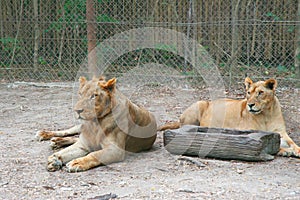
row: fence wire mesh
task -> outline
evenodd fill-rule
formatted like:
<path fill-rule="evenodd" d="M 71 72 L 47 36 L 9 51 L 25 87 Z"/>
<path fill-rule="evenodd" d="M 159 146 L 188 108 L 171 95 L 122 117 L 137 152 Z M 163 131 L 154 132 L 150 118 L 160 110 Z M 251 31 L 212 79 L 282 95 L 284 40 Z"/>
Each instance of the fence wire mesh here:
<path fill-rule="evenodd" d="M 90 70 L 90 72 L 103 73 L 108 76 L 121 76 L 129 71 L 141 77 L 152 79 L 159 71 L 161 79 L 166 79 L 170 76 L 185 76 L 195 80 L 204 78 L 192 66 L 201 62 L 201 67 L 208 68 L 217 66 L 220 73 L 227 84 L 236 79 L 243 79 L 245 74 L 256 77 L 275 77 L 293 81 L 299 83 L 300 40 L 300 4 L 298 0 L 280 1 L 256 1 L 234 0 L 230 1 L 214 0 L 209 1 L 201 0 L 148 0 L 144 1 L 132 0 L 69 0 L 55 1 L 23 0 L 17 1 L 9 0 L 0 2 L 0 80 L 7 81 L 65 81 L 74 80 L 79 73 L 89 69 L 81 66 L 91 65 L 89 55 L 95 47 L 98 51 L 96 55 L 97 65 L 105 65 L 103 72 Z M 116 35 L 146 28 L 158 29 L 157 38 L 146 38 L 153 36 L 132 34 L 125 39 L 116 39 Z M 196 41 L 201 45 L 200 60 L 194 59 L 198 57 L 199 51 L 192 42 L 175 42 L 181 40 L 181 33 L 190 41 Z M 103 42 L 114 39 L 119 45 L 103 47 Z M 179 34 L 166 34 L 171 30 Z M 137 44 L 143 41 L 147 43 L 143 46 Z M 125 48 L 129 51 L 119 51 Z M 155 65 L 159 70 L 154 71 Z M 136 66 L 141 69 L 133 70 Z"/>

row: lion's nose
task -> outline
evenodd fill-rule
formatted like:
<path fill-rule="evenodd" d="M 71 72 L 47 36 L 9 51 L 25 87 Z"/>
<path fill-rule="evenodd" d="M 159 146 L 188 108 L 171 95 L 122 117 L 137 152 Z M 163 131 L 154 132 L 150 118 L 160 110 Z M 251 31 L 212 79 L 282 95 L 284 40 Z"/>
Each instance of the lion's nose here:
<path fill-rule="evenodd" d="M 79 114 L 83 112 L 83 109 L 79 109 L 74 111 L 77 112 Z"/>
<path fill-rule="evenodd" d="M 248 105 L 250 109 L 256 104 L 248 104 Z"/>

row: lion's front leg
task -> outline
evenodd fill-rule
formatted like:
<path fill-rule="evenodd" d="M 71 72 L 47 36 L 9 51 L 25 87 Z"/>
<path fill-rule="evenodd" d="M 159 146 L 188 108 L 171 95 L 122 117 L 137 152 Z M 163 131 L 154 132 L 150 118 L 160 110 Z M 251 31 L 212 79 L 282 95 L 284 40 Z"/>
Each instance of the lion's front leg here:
<path fill-rule="evenodd" d="M 44 140 L 48 140 L 54 137 L 62 137 L 74 135 L 79 134 L 81 130 L 81 125 L 77 125 L 75 126 L 65 130 L 57 131 L 48 131 L 44 130 L 40 131 L 37 132 L 35 138 L 40 141 Z"/>
<path fill-rule="evenodd" d="M 51 141 L 50 145 L 52 148 L 53 149 L 58 149 L 64 147 L 69 146 L 75 143 L 79 140 L 79 138 L 73 137 L 53 137 L 52 139 L 51 137 Z"/>
<path fill-rule="evenodd" d="M 89 154 L 83 157 L 73 160 L 66 164 L 67 170 L 69 172 L 76 172 L 85 171 L 92 168 L 102 165 L 106 165 L 124 160 L 125 156 L 125 150 L 114 145 L 110 145 L 110 146 L 101 150 L 89 153 Z"/>
<path fill-rule="evenodd" d="M 88 155 L 88 151 L 83 148 L 79 140 L 76 143 L 62 150 L 55 153 L 48 157 L 47 170 L 50 171 L 55 171 L 60 169 L 65 164 L 72 160 L 86 155 L 87 153 Z"/>

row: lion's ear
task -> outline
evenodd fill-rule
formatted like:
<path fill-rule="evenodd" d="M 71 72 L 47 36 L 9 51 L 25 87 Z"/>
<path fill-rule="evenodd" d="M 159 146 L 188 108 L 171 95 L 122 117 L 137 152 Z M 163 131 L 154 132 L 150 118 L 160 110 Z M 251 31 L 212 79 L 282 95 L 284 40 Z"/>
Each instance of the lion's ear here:
<path fill-rule="evenodd" d="M 79 79 L 80 87 L 81 88 L 84 86 L 87 81 L 85 77 L 81 76 Z"/>
<path fill-rule="evenodd" d="M 244 85 L 245 83 L 246 89 L 247 91 L 249 88 L 253 83 L 253 81 L 248 77 L 246 77 L 245 80 Z"/>
<path fill-rule="evenodd" d="M 265 84 L 265 87 L 269 89 L 274 91 L 276 89 L 277 85 L 277 81 L 275 79 L 271 78 L 271 79 L 266 80 L 264 86 Z"/>
<path fill-rule="evenodd" d="M 117 79 L 115 78 L 113 78 L 104 83 L 102 82 L 98 82 L 98 86 L 103 89 L 110 92 L 114 91 L 115 87 L 116 87 L 116 83 Z"/>
<path fill-rule="evenodd" d="M 105 81 L 105 77 L 101 75 L 99 78 L 99 81 Z"/>

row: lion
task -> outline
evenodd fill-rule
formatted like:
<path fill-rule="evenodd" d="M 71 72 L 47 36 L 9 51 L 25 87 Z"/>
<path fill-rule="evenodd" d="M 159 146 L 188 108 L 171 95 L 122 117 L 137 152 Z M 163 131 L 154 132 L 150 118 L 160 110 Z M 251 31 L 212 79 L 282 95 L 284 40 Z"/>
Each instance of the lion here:
<path fill-rule="evenodd" d="M 71 145 L 55 153 L 48 157 L 47 171 L 55 171 L 61 169 L 65 164 L 67 172 L 75 172 L 84 171 L 102 165 L 106 165 L 124 160 L 126 152 L 139 152 L 151 149 L 157 135 L 157 127 L 154 115 L 145 109 L 137 106 L 119 92 L 116 87 L 116 77 L 107 81 L 102 77 L 93 79 L 89 81 L 85 77 L 80 77 L 79 94 L 79 99 L 74 108 L 74 109 L 82 123 L 65 131 L 39 131 L 36 136 L 41 140 L 52 138 L 53 146 L 57 148 L 66 145 Z M 60 138 L 65 136 L 77 134 L 80 133 L 79 138 L 74 137 Z"/>
<path fill-rule="evenodd" d="M 275 95 L 275 90 L 277 86 L 277 81 L 272 78 L 265 81 L 259 81 L 254 83 L 249 77 L 245 78 L 246 98 L 241 100 L 233 99 L 222 99 L 210 101 L 199 101 L 193 104 L 184 111 L 180 117 L 179 122 L 171 122 L 159 127 L 157 131 L 162 131 L 168 129 L 175 129 L 185 125 L 193 125 L 209 127 L 227 128 L 231 128 L 243 130 L 258 130 L 279 133 L 281 137 L 280 149 L 277 155 L 300 157 L 300 149 L 291 138 L 287 135 L 285 124 L 281 110 L 280 104 L 278 99 Z"/>

